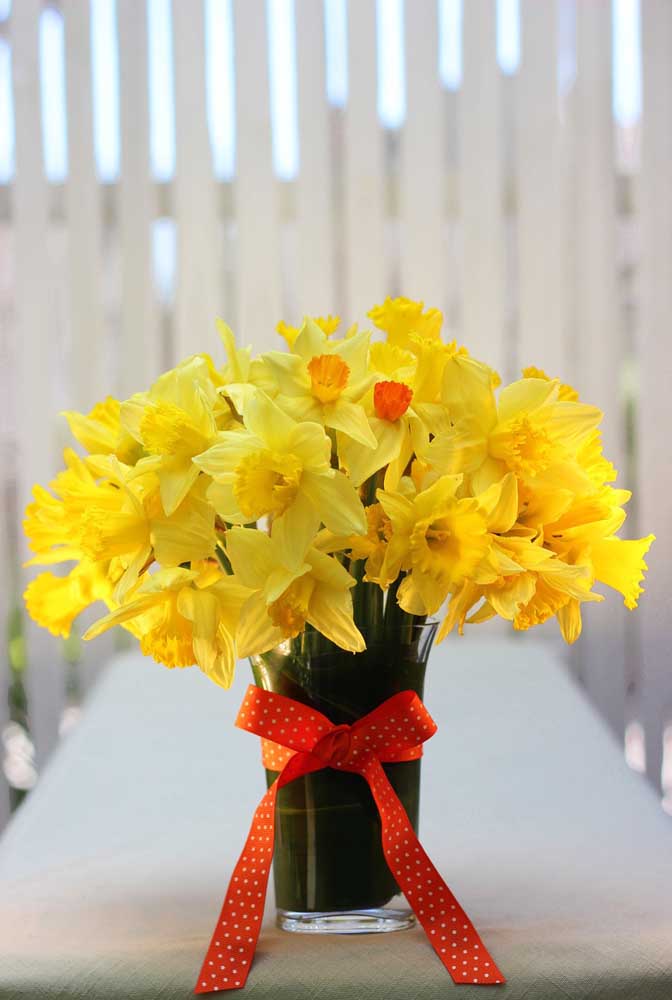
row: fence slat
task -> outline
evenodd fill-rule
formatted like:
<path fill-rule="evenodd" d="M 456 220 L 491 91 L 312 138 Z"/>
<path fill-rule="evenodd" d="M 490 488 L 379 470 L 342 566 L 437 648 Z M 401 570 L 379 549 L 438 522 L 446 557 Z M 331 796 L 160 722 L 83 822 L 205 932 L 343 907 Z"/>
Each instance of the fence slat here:
<path fill-rule="evenodd" d="M 67 99 L 68 151 L 69 168 L 66 189 L 66 211 L 68 235 L 70 354 L 69 361 L 71 398 L 67 403 L 74 408 L 87 410 L 105 394 L 104 348 L 101 291 L 100 198 L 94 162 L 90 34 L 90 6 L 77 0 L 65 0 L 62 6 L 65 26 Z"/>
<path fill-rule="evenodd" d="M 20 510 L 26 504 L 34 481 L 46 482 L 56 469 L 54 402 L 54 375 L 61 365 L 57 355 L 58 338 L 53 324 L 55 296 L 51 282 L 48 249 L 47 187 L 43 169 L 40 107 L 39 20 L 42 4 L 39 0 L 23 0 L 13 6 L 10 26 L 13 57 L 13 77 L 16 175 L 13 187 L 12 215 L 14 226 L 16 278 L 16 361 L 15 384 L 18 388 L 15 399 L 18 461 L 18 496 Z M 27 685 L 30 701 L 30 714 L 39 765 L 45 761 L 57 740 L 58 719 L 63 698 L 63 673 L 55 652 L 55 645 L 47 634 L 28 625 L 26 637 L 28 653 Z"/>
<path fill-rule="evenodd" d="M 300 144 L 300 166 L 296 189 L 297 241 L 298 245 L 297 286 L 298 307 L 302 315 L 321 315 L 338 312 L 340 304 L 336 302 L 334 245 L 332 152 L 330 147 L 329 110 L 326 97 L 324 26 L 324 6 L 311 0 L 297 0 L 296 9 L 298 95 L 298 113 Z"/>
<path fill-rule="evenodd" d="M 582 398 L 602 408 L 606 415 L 602 426 L 605 452 L 620 470 L 624 467 L 620 383 L 623 354 L 622 333 L 618 308 L 617 283 L 614 152 L 612 110 L 611 19 L 610 4 L 577 4 L 577 73 L 574 96 L 574 213 L 572 221 L 572 250 L 574 262 L 575 326 L 573 350 L 577 372 L 572 378 Z M 623 733 L 626 679 L 624 645 L 626 612 L 613 593 L 603 607 L 586 606 L 585 633 L 577 649 L 579 671 L 587 690 L 620 738 Z"/>
<path fill-rule="evenodd" d="M 268 76 L 266 7 L 262 0 L 235 0 L 234 9 L 236 82 L 236 177 L 234 187 L 234 213 L 237 236 L 236 244 L 237 332 L 240 343 L 252 343 L 260 351 L 279 346 L 274 327 L 282 317 L 279 224 L 276 184 L 273 172 Z"/>
<path fill-rule="evenodd" d="M 543 368 L 552 376 L 568 377 L 566 257 L 566 178 L 563 174 L 558 92 L 558 22 L 556 5 L 551 2 L 539 3 L 534 0 L 523 0 L 521 7 L 521 62 L 516 88 L 516 199 L 518 234 L 518 367 L 533 364 Z"/>
<path fill-rule="evenodd" d="M 208 349 L 216 341 L 215 318 L 226 313 L 228 304 L 223 301 L 222 260 L 223 242 L 222 227 L 218 224 L 217 200 L 208 130 L 206 109 L 204 0 L 193 3 L 173 0 L 173 29 L 175 64 L 175 121 L 176 143 L 175 207 L 178 247 L 178 273 L 175 316 L 175 347 L 176 359 Z"/>
<path fill-rule="evenodd" d="M 446 310 L 448 305 L 446 192 L 446 135 L 443 98 L 438 71 L 438 10 L 436 0 L 414 0 L 405 4 L 405 37 L 407 114 L 401 136 L 400 205 L 401 291 L 405 296 L 424 300 L 427 304 Z"/>
<path fill-rule="evenodd" d="M 672 311 L 672 190 L 669 181 L 672 169 L 672 8 L 668 0 L 648 0 L 642 5 L 643 83 L 642 163 L 640 188 L 643 258 L 641 336 L 639 344 L 640 386 L 639 395 L 637 452 L 640 483 L 640 531 L 658 534 L 649 559 L 650 571 L 640 611 L 641 656 L 643 683 L 643 720 L 646 738 L 647 771 L 653 783 L 660 785 L 664 725 L 672 723 L 672 687 L 669 668 L 669 596 L 672 591 L 672 469 L 669 459 L 669 429 L 672 425 L 672 354 L 670 348 L 670 318 Z"/>
<path fill-rule="evenodd" d="M 505 315 L 504 302 L 505 249 L 503 215 L 503 181 L 501 135 L 501 81 L 496 55 L 496 5 L 494 0 L 471 0 L 463 6 L 463 78 L 458 111 L 459 201 L 461 249 L 461 339 L 474 355 L 502 371 L 506 360 L 504 336 Z"/>
<path fill-rule="evenodd" d="M 3 732 L 9 719 L 9 686 L 10 682 L 9 643 L 10 614 L 15 600 L 17 564 L 16 542 L 18 528 L 13 507 L 15 463 L 14 428 L 12 418 L 14 402 L 10 386 L 0 398 L 0 732 Z M 12 343 L 16 340 L 13 336 L 14 314 L 13 301 L 14 281 L 12 229 L 9 225 L 3 223 L 0 227 L 0 355 L 5 361 L 7 372 L 14 376 Z M 0 769 L 0 831 L 8 819 L 10 802 L 8 783 Z M 0 742 L 0 758 L 4 756 L 4 745 Z"/>
<path fill-rule="evenodd" d="M 9 696 L 10 670 L 8 645 L 9 639 L 9 617 L 14 597 L 12 575 L 14 556 L 10 540 L 15 534 L 14 526 L 10 522 L 10 485 L 6 480 L 5 470 L 11 468 L 10 446 L 3 420 L 0 426 L 0 459 L 2 471 L 0 482 L 1 498 L 0 515 L 0 832 L 8 820 L 10 810 L 9 787 L 2 768 L 5 748 L 4 740 L 5 728 L 9 720 Z M 0 323 L 5 324 L 6 318 L 4 308 L 0 314 Z M 0 336 L 4 338 L 5 330 L 0 328 Z"/>
<path fill-rule="evenodd" d="M 155 305 L 152 279 L 151 228 L 154 211 L 154 194 L 150 179 L 147 32 L 146 4 L 138 5 L 137 0 L 117 0 L 118 15 L 121 157 L 119 191 L 119 249 L 121 260 L 121 317 L 118 347 L 119 367 L 119 392 L 123 397 L 146 387 L 159 372 L 162 358 L 159 344 L 158 313 Z"/>
<path fill-rule="evenodd" d="M 377 113 L 376 38 L 376 0 L 351 0 L 348 5 L 348 92 L 344 130 L 344 163 L 343 180 L 345 293 L 349 320 L 363 321 L 367 310 L 383 299 L 388 289 L 385 261 L 384 204 L 385 185 L 382 130 Z"/>

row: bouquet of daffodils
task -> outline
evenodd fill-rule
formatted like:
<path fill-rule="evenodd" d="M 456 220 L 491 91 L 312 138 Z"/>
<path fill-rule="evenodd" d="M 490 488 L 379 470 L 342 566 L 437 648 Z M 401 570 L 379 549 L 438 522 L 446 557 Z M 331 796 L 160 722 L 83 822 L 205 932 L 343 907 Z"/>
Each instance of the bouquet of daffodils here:
<path fill-rule="evenodd" d="M 158 378 L 151 388 L 122 402 L 108 397 L 88 414 L 66 413 L 71 431 L 84 453 L 65 450 L 65 466 L 47 489 L 36 485 L 24 525 L 36 564 L 75 563 L 66 576 L 44 571 L 31 582 L 24 597 L 31 616 L 55 635 L 67 636 L 76 617 L 93 602 L 103 601 L 108 611 L 84 635 L 91 639 L 117 623 L 137 637 L 143 651 L 170 668 L 197 665 L 220 686 L 230 686 L 236 658 L 257 654 L 314 630 L 342 649 L 354 652 L 399 627 L 430 615 L 442 615 L 438 638 L 499 615 L 521 631 L 555 616 L 566 642 L 574 642 L 581 632 L 581 603 L 603 600 L 592 588 L 597 581 L 620 591 L 628 608 L 636 607 L 652 535 L 636 541 L 616 538 L 630 493 L 611 486 L 617 472 L 601 451 L 600 410 L 579 400 L 575 390 L 535 368 L 524 369 L 522 378 L 501 389 L 497 372 L 441 338 L 441 312 L 405 299 L 386 300 L 367 314 L 380 335 L 352 327 L 340 337 L 338 318 L 306 319 L 300 329 L 278 325 L 288 349 L 252 357 L 250 348 L 239 349 L 227 325 L 217 324 L 229 362 L 219 369 L 207 354 L 193 356 Z"/>

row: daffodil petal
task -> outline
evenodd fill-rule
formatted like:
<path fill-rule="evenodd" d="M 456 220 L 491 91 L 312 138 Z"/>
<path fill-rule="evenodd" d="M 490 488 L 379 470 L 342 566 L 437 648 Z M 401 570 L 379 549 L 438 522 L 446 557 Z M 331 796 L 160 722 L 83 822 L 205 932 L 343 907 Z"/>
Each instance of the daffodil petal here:
<path fill-rule="evenodd" d="M 129 603 L 114 610 L 91 625 L 82 638 L 88 640 L 95 638 L 111 627 L 135 618 L 163 602 L 165 598 L 161 592 L 142 595 Z"/>
<path fill-rule="evenodd" d="M 346 435 L 339 434 L 339 453 L 342 463 L 346 467 L 350 479 L 355 487 L 359 486 L 368 478 L 398 457 L 407 433 L 405 425 L 400 420 L 393 422 L 370 417 L 370 426 L 377 441 L 377 447 L 373 449 Z"/>
<path fill-rule="evenodd" d="M 345 568 L 338 561 L 315 548 L 311 548 L 307 554 L 306 559 L 312 572 L 312 576 L 317 580 L 335 589 L 347 590 L 355 586 L 355 580 Z"/>
<path fill-rule="evenodd" d="M 508 474 L 498 483 L 493 485 L 484 493 L 477 497 L 479 505 L 487 514 L 489 530 L 496 533 L 503 533 L 509 530 L 514 524 L 518 515 L 518 487 L 516 477 L 512 474 Z"/>
<path fill-rule="evenodd" d="M 523 378 L 512 383 L 501 390 L 498 401 L 498 415 L 500 422 L 504 422 L 515 417 L 522 412 L 530 412 L 555 401 L 558 397 L 559 385 L 558 380 L 548 380 L 533 378 Z"/>
<path fill-rule="evenodd" d="M 376 437 L 371 429 L 365 412 L 362 406 L 340 398 L 336 402 L 324 405 L 323 414 L 325 426 L 341 432 L 363 445 L 374 449 L 377 445 Z"/>
<path fill-rule="evenodd" d="M 314 540 L 319 529 L 321 519 L 315 507 L 304 493 L 300 493 L 292 505 L 286 510 L 284 514 L 273 522 L 272 531 L 272 536 L 284 565 L 288 567 L 297 567 L 303 565 L 305 553 Z"/>
<path fill-rule="evenodd" d="M 266 652 L 279 644 L 283 639 L 283 635 L 280 629 L 274 625 L 269 616 L 267 606 L 265 601 L 260 593 L 255 593 L 246 601 L 241 610 L 239 623 L 236 635 L 236 645 L 239 657 L 243 658 Z"/>
<path fill-rule="evenodd" d="M 655 538 L 653 534 L 638 540 L 623 540 L 615 538 L 609 538 L 598 541 L 591 547 L 591 557 L 596 578 L 601 582 L 617 590 L 623 595 L 625 607 L 632 610 L 637 607 L 638 600 L 643 590 L 641 586 L 647 566 L 644 558 Z"/>
<path fill-rule="evenodd" d="M 335 534 L 364 534 L 366 530 L 366 520 L 363 506 L 350 480 L 341 472 L 335 471 L 330 475 L 320 475 L 310 472 L 304 472 L 301 482 L 301 490 L 309 500 L 327 528 Z"/>
<path fill-rule="evenodd" d="M 264 443 L 257 437 L 251 434 L 239 431 L 225 431 L 220 434 L 216 443 L 203 453 L 194 456 L 193 461 L 196 465 L 214 479 L 226 481 L 226 477 L 231 475 L 237 464 L 248 455 L 264 448 Z"/>
<path fill-rule="evenodd" d="M 158 472 L 160 484 L 160 494 L 163 507 L 167 516 L 171 515 L 183 501 L 198 478 L 200 471 L 192 462 L 190 457 L 182 460 L 177 460 L 171 465 L 163 465 Z"/>
<path fill-rule="evenodd" d="M 226 554 L 230 561 L 235 574 L 242 584 L 253 589 L 262 589 L 274 568 L 273 553 L 271 539 L 264 533 L 255 529 L 248 529 L 236 526 L 228 530 L 226 534 Z"/>
<path fill-rule="evenodd" d="M 277 387 L 279 393 L 290 397 L 301 396 L 310 391 L 310 379 L 305 362 L 302 358 L 295 355 L 277 351 L 268 351 L 264 357 L 267 368 Z"/>
<path fill-rule="evenodd" d="M 557 613 L 557 618 L 563 638 L 570 645 L 574 643 L 580 636 L 582 629 L 582 625 L 581 610 L 579 601 L 572 599 L 564 606 L 559 609 Z"/>
<path fill-rule="evenodd" d="M 265 442 L 268 448 L 281 453 L 285 451 L 287 440 L 294 430 L 295 421 L 290 417 L 272 400 L 263 392 L 257 392 L 250 400 L 245 411 L 245 423 L 250 432 Z"/>
<path fill-rule="evenodd" d="M 397 603 L 406 613 L 417 616 L 424 616 L 428 614 L 428 610 L 423 599 L 416 586 L 416 576 L 412 573 L 403 579 L 397 593 Z M 388 600 L 392 598 L 388 594 Z"/>
<path fill-rule="evenodd" d="M 207 492 L 207 497 L 216 512 L 223 521 L 235 524 L 244 524 L 249 522 L 249 518 L 245 517 L 239 509 L 238 502 L 235 496 L 232 482 L 225 483 L 211 482 Z"/>
<path fill-rule="evenodd" d="M 349 592 L 318 585 L 313 592 L 308 609 L 307 621 L 338 646 L 343 649 L 352 652 L 362 652 L 366 647 L 364 639 L 353 621 L 352 600 Z"/>
<path fill-rule="evenodd" d="M 496 410 L 495 399 L 492 387 L 492 374 L 490 369 L 469 357 L 455 355 L 447 360 L 443 375 L 442 400 L 448 408 L 453 422 L 467 416 L 478 421 L 479 430 L 486 433 L 496 422 Z"/>
<path fill-rule="evenodd" d="M 331 441 L 320 424 L 309 421 L 305 421 L 296 425 L 286 445 L 287 451 L 299 458 L 304 469 L 311 469 L 315 471 L 324 471 L 330 468 L 331 448 Z"/>
<path fill-rule="evenodd" d="M 217 684 L 225 688 L 231 687 L 235 663 L 233 643 L 231 636 L 223 629 L 219 628 L 219 607 L 217 598 L 214 593 L 189 588 L 185 588 L 178 593 L 177 606 L 179 613 L 185 618 L 192 622 L 193 632 L 192 641 L 195 659 L 200 669 Z"/>
<path fill-rule="evenodd" d="M 315 322 L 311 317 L 305 317 L 304 321 L 294 342 L 293 349 L 294 353 L 299 355 L 307 364 L 314 356 L 318 356 L 328 350 L 328 339 L 326 335 Z"/>

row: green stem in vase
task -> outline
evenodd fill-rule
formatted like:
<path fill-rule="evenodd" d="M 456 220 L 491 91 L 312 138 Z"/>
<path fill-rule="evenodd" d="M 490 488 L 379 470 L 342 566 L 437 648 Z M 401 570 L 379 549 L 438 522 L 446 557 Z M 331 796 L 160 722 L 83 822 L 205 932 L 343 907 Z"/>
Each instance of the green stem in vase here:
<path fill-rule="evenodd" d="M 385 642 L 391 641 L 393 637 L 397 637 L 402 644 L 410 644 L 412 638 L 414 625 L 424 620 L 404 611 L 398 604 L 398 591 L 405 574 L 401 573 L 388 589 L 385 609 L 383 634 Z"/>
<path fill-rule="evenodd" d="M 351 564 L 350 572 L 357 582 L 353 590 L 353 613 L 355 622 L 359 629 L 363 629 L 368 642 L 376 642 L 382 639 L 384 616 L 384 594 L 378 584 L 368 582 L 364 580 L 365 570 L 365 560 L 357 560 Z"/>
<path fill-rule="evenodd" d="M 375 643 L 382 640 L 384 617 L 384 594 L 379 585 L 365 580 L 365 560 L 354 560 L 350 567 L 351 574 L 356 581 L 356 585 L 353 589 L 353 616 L 356 624 L 364 633 L 368 644 Z M 365 507 L 369 507 L 376 502 L 376 491 L 379 485 L 379 475 L 377 474 L 365 481 L 361 488 L 361 498 Z"/>

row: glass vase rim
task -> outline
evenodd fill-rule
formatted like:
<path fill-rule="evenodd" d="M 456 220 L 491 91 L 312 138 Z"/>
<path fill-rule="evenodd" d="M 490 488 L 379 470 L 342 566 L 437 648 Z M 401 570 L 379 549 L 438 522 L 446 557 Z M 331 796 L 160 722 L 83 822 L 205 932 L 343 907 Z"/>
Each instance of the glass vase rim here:
<path fill-rule="evenodd" d="M 250 662 L 262 658 L 268 653 L 273 652 L 285 655 L 309 655 L 313 659 L 323 656 L 341 655 L 345 657 L 366 655 L 366 653 L 376 649 L 389 648 L 391 644 L 396 647 L 407 647 L 413 642 L 425 640 L 427 636 L 437 631 L 440 622 L 437 617 L 431 616 L 422 621 L 412 623 L 410 626 L 398 626 L 384 635 L 378 634 L 373 636 L 372 641 L 367 641 L 367 633 L 369 638 L 375 627 L 363 626 L 359 629 L 366 643 L 366 649 L 355 653 L 341 648 L 318 631 L 303 634 L 295 639 L 285 639 L 270 649 L 263 652 L 249 655 Z M 410 633 L 410 641 L 404 642 L 398 641 Z M 296 648 L 292 644 L 301 639 L 301 648 Z"/>

